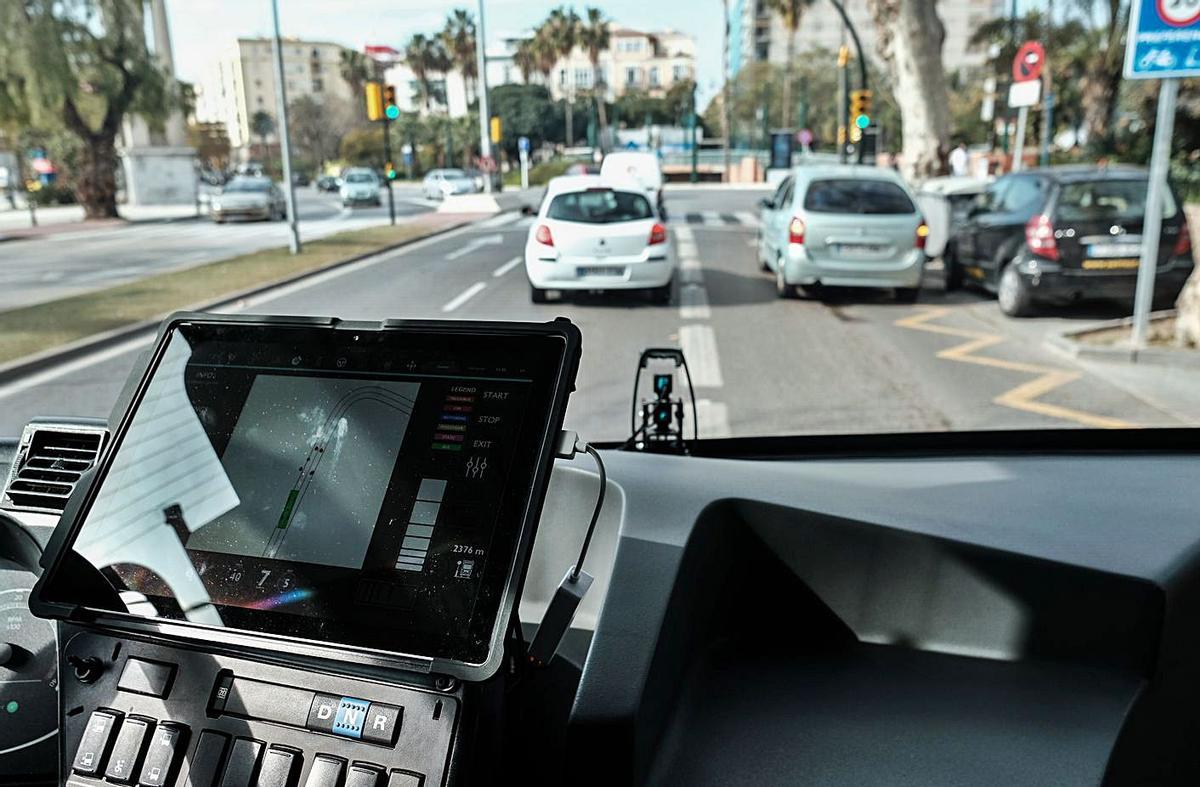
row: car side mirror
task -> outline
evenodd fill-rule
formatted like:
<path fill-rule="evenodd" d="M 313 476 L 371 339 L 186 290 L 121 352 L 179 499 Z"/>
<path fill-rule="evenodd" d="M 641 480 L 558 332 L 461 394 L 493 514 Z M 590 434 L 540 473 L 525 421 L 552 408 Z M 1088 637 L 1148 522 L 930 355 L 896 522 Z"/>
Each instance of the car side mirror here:
<path fill-rule="evenodd" d="M 522 216 L 534 216 L 536 212 L 532 205 L 525 204 L 521 206 L 520 212 Z"/>
<path fill-rule="evenodd" d="M 764 209 L 773 209 L 775 205 L 772 199 L 768 198 L 764 198 L 758 201 L 759 206 Z"/>

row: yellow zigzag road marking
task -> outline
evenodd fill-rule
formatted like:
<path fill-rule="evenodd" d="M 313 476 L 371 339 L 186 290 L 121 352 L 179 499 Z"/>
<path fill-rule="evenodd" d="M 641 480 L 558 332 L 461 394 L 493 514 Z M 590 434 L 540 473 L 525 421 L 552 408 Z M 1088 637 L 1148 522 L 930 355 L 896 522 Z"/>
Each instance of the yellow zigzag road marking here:
<path fill-rule="evenodd" d="M 995 404 L 1019 410 L 1072 421 L 1096 428 L 1132 428 L 1136 425 L 1119 419 L 1106 417 L 1043 402 L 1038 400 L 1043 394 L 1081 378 L 1081 373 L 1026 363 L 1010 361 L 974 353 L 1005 342 L 1003 336 L 938 325 L 931 322 L 950 313 L 950 309 L 943 307 L 928 307 L 920 312 L 895 321 L 896 326 L 969 340 L 938 352 L 937 357 L 960 362 L 969 363 L 1039 376 L 994 398 Z"/>

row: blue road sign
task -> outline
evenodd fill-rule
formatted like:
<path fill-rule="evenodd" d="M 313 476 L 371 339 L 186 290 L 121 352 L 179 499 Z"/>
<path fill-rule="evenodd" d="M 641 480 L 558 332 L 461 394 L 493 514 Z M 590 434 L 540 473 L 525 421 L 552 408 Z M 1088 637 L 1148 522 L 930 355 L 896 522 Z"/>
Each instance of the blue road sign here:
<path fill-rule="evenodd" d="M 520 152 L 528 153 L 530 149 L 530 142 L 528 137 L 524 136 L 520 136 L 518 139 L 518 148 Z"/>
<path fill-rule="evenodd" d="M 1125 78 L 1146 79 L 1200 76 L 1200 0 L 1132 0 L 1129 34 L 1124 69 Z"/>

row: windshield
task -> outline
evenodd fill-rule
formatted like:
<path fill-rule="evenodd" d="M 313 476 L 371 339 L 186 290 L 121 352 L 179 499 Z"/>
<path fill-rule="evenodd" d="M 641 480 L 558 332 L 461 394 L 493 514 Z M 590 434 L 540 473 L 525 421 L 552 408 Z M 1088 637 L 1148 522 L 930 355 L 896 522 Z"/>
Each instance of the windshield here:
<path fill-rule="evenodd" d="M 547 218 L 570 222 L 598 224 L 649 219 L 653 217 L 651 206 L 642 194 L 605 189 L 563 194 L 553 197 L 547 212 Z"/>
<path fill-rule="evenodd" d="M 0 5 L 0 37 L 0 84 L 37 86 L 0 102 L 0 249 L 0 437 L 18 435 L 31 418 L 51 414 L 107 417 L 151 337 L 133 330 L 180 309 L 335 317 L 345 320 L 573 321 L 584 335 L 579 376 L 565 424 L 591 441 L 636 442 L 647 415 L 668 410 L 669 430 L 703 439 L 858 434 L 1176 427 L 1200 425 L 1200 282 L 1192 239 L 1200 222 L 1200 81 L 1180 78 L 1159 235 L 1144 228 L 1160 80 L 1124 77 L 1132 3 L 1093 4 L 973 0 L 840 3 L 803 2 L 794 16 L 778 2 L 632 4 L 621 0 L 433 3 L 408 16 L 379 3 L 279 0 L 279 50 L 269 3 L 69 0 Z M 1046 68 L 1014 93 L 1009 99 L 1014 60 L 1025 38 L 1042 40 Z M 1189 54 L 1142 42 L 1139 58 L 1155 69 Z M 145 19 L 108 25 L 104 17 L 127 5 Z M 909 24 L 908 4 L 924 7 L 919 25 Z M 655 392 L 656 374 L 670 378 L 669 393 Z"/>
<path fill-rule="evenodd" d="M 264 180 L 235 179 L 226 184 L 223 190 L 228 193 L 247 192 L 269 192 L 271 188 L 271 182 Z"/>
<path fill-rule="evenodd" d="M 809 212 L 824 213 L 876 214 L 910 214 L 916 210 L 912 202 L 898 185 L 884 181 L 842 179 L 838 180 L 817 180 L 809 184 L 804 203 L 804 209 Z"/>

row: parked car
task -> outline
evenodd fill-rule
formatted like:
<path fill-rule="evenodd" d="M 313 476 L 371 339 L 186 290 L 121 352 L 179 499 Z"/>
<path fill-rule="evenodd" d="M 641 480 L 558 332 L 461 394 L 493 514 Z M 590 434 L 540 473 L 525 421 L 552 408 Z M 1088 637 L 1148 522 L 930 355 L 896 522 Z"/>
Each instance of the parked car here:
<path fill-rule="evenodd" d="M 237 176 L 224 185 L 209 201 L 210 215 L 215 223 L 223 223 L 229 220 L 281 220 L 286 217 L 286 203 L 281 189 L 270 178 L 253 176 Z"/>
<path fill-rule="evenodd" d="M 942 256 L 950 235 L 957 226 L 961 225 L 980 194 L 985 191 L 991 181 L 971 176 L 949 176 L 928 179 L 921 184 L 915 195 L 917 205 L 929 228 L 925 249 L 927 258 L 932 259 Z"/>
<path fill-rule="evenodd" d="M 476 193 L 478 190 L 475 179 L 463 170 L 451 168 L 431 170 L 424 178 L 422 184 L 422 191 L 424 196 L 429 199 L 439 200 L 452 195 Z"/>
<path fill-rule="evenodd" d="M 676 264 L 676 255 L 665 224 L 639 183 L 630 181 L 614 181 L 598 176 L 566 176 L 550 179 L 541 206 L 529 231 L 525 251 L 525 267 L 530 284 L 531 300 L 536 303 L 546 302 L 548 290 L 646 290 L 655 303 L 669 303 Z"/>
<path fill-rule="evenodd" d="M 378 177 L 372 170 L 365 168 L 350 168 L 343 173 L 339 194 L 344 207 L 351 207 L 357 205 L 366 205 L 381 206 L 380 187 L 380 181 Z"/>
<path fill-rule="evenodd" d="M 1136 288 L 1148 178 L 1144 169 L 1129 167 L 1069 166 L 1030 170 L 1001 177 L 986 190 L 951 237 L 944 256 L 946 289 L 953 290 L 970 281 L 996 294 L 1001 310 L 1012 317 L 1034 314 L 1040 303 L 1109 298 L 1131 300 Z M 1165 194 L 1154 297 L 1158 304 L 1174 301 L 1193 268 L 1191 245 L 1185 218 L 1174 193 Z"/>
<path fill-rule="evenodd" d="M 640 184 L 651 201 L 660 217 L 666 220 L 666 212 L 663 191 L 664 178 L 658 156 L 654 153 L 634 151 L 619 151 L 608 154 L 602 161 L 599 172 L 600 176 L 613 180 L 631 180 Z"/>
<path fill-rule="evenodd" d="M 330 175 L 322 175 L 317 178 L 314 185 L 317 190 L 321 192 L 339 192 L 342 183 L 338 177 Z"/>
<path fill-rule="evenodd" d="M 565 170 L 564 175 L 571 176 L 600 174 L 600 166 L 580 162 L 569 165 Z"/>
<path fill-rule="evenodd" d="M 294 185 L 303 187 L 309 185 L 311 181 L 307 173 L 301 172 L 293 172 L 292 179 Z"/>
<path fill-rule="evenodd" d="M 897 301 L 914 302 L 918 297 L 925 260 L 926 225 L 906 184 L 895 171 L 873 167 L 846 165 L 812 165 L 795 168 L 780 182 L 773 196 L 762 201 L 757 256 L 761 269 L 774 273 L 779 297 L 790 297 L 824 287 L 868 287 L 893 288 Z"/>

